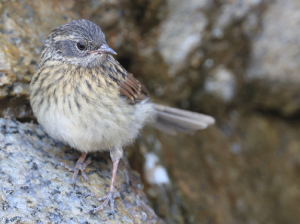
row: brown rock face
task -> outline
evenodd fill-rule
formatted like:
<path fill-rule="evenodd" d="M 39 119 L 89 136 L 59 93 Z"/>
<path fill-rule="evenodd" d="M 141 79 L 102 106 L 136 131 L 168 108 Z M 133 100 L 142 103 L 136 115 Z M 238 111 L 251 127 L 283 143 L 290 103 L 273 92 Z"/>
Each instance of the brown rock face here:
<path fill-rule="evenodd" d="M 146 85 L 154 101 L 212 115 L 217 118 L 217 126 L 191 136 L 181 135 L 173 138 L 146 127 L 134 147 L 128 148 L 130 165 L 141 174 L 142 184 L 131 170 L 132 186 L 126 186 L 122 169 L 118 173 L 117 187 L 126 197 L 116 202 L 119 209 L 115 219 L 105 212 L 90 216 L 83 215 L 94 205 L 99 205 L 96 200 L 83 197 L 89 193 L 104 194 L 111 175 L 109 171 L 111 165 L 105 154 L 92 154 L 93 162 L 89 168 L 91 186 L 80 180 L 74 190 L 70 184 L 71 174 L 60 168 L 55 170 L 53 164 L 62 160 L 69 164 L 74 163 L 78 154 L 48 138 L 40 126 L 1 119 L 0 160 L 0 216 L 6 222 L 28 222 L 34 220 L 45 222 L 96 223 L 104 220 L 109 223 L 158 223 L 159 219 L 147 206 L 140 186 L 145 185 L 144 189 L 156 213 L 168 223 L 252 223 L 298 223 L 299 191 L 299 110 L 299 15 L 300 3 L 296 0 L 279 1 L 265 0 L 235 0 L 227 1 L 193 0 L 100 1 L 68 0 L 59 1 L 33 0 L 15 1 L 1 0 L 0 5 L 0 117 L 9 117 L 24 122 L 34 119 L 29 102 L 29 82 L 38 65 L 43 42 L 52 29 L 72 19 L 86 18 L 98 24 L 105 32 L 109 45 L 118 53 L 117 58 L 123 65 Z"/>

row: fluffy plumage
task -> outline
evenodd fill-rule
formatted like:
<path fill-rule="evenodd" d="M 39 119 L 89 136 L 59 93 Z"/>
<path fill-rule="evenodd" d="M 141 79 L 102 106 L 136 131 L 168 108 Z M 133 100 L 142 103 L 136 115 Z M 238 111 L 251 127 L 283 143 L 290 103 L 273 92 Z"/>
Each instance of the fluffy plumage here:
<path fill-rule="evenodd" d="M 35 75 L 31 84 L 31 103 L 34 113 L 49 135 L 83 152 L 88 152 L 106 150 L 122 147 L 131 143 L 136 137 L 139 131 L 146 121 L 150 121 L 155 114 L 152 104 L 146 99 L 140 103 L 134 104 L 128 101 L 127 97 L 120 97 L 119 82 L 123 82 L 127 76 L 126 71 L 113 59 L 111 55 L 106 55 L 107 59 L 99 68 L 86 68 L 68 64 L 63 62 L 55 62 L 49 61 L 43 64 Z M 124 79 L 119 72 L 124 72 Z M 119 66 L 118 71 L 116 70 L 115 66 Z"/>
<path fill-rule="evenodd" d="M 112 181 L 110 191 L 105 200 L 110 201 L 113 211 L 113 200 L 115 196 L 113 192 L 114 180 L 119 159 L 123 156 L 123 147 L 129 144 L 134 140 L 145 123 L 150 123 L 155 127 L 170 134 L 174 134 L 178 131 L 183 132 L 191 132 L 202 129 L 214 123 L 214 119 L 209 116 L 154 104 L 150 101 L 147 89 L 129 73 L 109 54 L 116 53 L 107 46 L 104 34 L 98 26 L 87 20 L 76 20 L 63 25 L 52 31 L 47 39 L 42 53 L 38 71 L 33 76 L 30 87 L 30 97 L 32 109 L 39 122 L 50 136 L 67 144 L 84 153 L 76 165 L 75 170 L 80 169 L 84 175 L 84 166 L 83 162 L 87 152 L 110 150 L 114 165 Z M 95 210 L 103 209 L 104 204 Z"/>

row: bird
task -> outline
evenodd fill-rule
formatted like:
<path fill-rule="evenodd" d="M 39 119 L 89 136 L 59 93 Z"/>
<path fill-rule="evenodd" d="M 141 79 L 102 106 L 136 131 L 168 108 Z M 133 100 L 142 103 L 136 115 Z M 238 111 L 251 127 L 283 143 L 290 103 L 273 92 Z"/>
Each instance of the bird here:
<path fill-rule="evenodd" d="M 82 153 L 74 168 L 70 168 L 66 163 L 58 163 L 74 172 L 72 179 L 74 185 L 79 170 L 86 181 L 88 180 L 84 170 L 91 160 L 85 160 L 88 153 L 100 151 L 109 151 L 113 163 L 112 176 L 109 192 L 105 196 L 97 198 L 102 202 L 100 206 L 92 210 L 93 213 L 103 209 L 109 204 L 112 213 L 114 213 L 114 199 L 120 196 L 120 192 L 114 192 L 114 184 L 117 172 L 118 164 L 123 155 L 124 147 L 133 143 L 144 125 L 148 124 L 159 130 L 174 136 L 177 132 L 189 133 L 203 129 L 215 123 L 215 119 L 211 116 L 153 103 L 145 86 L 123 67 L 113 56 L 117 54 L 113 49 L 108 46 L 105 36 L 100 27 L 87 19 L 71 20 L 53 30 L 45 41 L 38 68 L 30 81 L 30 104 L 38 122 L 51 137 L 78 150 Z"/>

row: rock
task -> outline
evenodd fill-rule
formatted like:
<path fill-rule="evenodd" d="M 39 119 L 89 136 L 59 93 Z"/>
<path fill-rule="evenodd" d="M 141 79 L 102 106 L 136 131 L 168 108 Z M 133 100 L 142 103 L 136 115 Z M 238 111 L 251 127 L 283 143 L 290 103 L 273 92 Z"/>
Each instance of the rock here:
<path fill-rule="evenodd" d="M 220 11 L 218 12 L 217 17 L 214 22 L 213 28 L 211 33 L 213 38 L 219 39 L 223 39 L 225 35 L 224 31 L 226 32 L 227 29 L 235 23 L 242 21 L 243 22 L 247 22 L 247 17 L 254 11 L 258 11 L 258 7 L 261 7 L 262 2 L 263 2 L 262 0 L 235 0 L 228 2 L 224 1 L 222 4 L 222 7 L 220 7 Z M 246 32 L 250 30 L 251 29 L 245 29 Z M 268 1 L 264 1 L 264 2 L 270 2 Z M 252 25 L 256 25 L 255 23 Z"/>
<path fill-rule="evenodd" d="M 254 98 L 254 102 L 257 106 L 265 110 L 276 111 L 285 116 L 291 116 L 298 112 L 300 108 L 299 86 L 300 80 L 299 72 L 300 68 L 300 60 L 298 56 L 300 52 L 299 24 L 298 23 L 299 19 L 296 15 L 300 8 L 300 1 L 292 0 L 286 1 L 277 1 L 269 6 L 264 15 L 261 22 L 262 26 L 261 31 L 253 40 L 251 58 L 245 79 L 257 88 Z"/>
<path fill-rule="evenodd" d="M 233 98 L 234 98 L 236 90 L 236 82 L 235 77 L 230 71 L 225 68 L 221 67 L 219 67 L 212 71 L 212 72 L 211 76 L 206 78 L 204 85 L 204 89 L 205 91 L 218 97 L 225 103 L 231 102 Z"/>
<path fill-rule="evenodd" d="M 146 186 L 146 191 L 150 200 L 155 206 L 155 211 L 171 223 L 297 223 L 300 217 L 298 210 L 299 184 L 300 144 L 299 136 L 300 128 L 299 122 L 292 122 L 277 118 L 260 114 L 242 115 L 237 112 L 231 114 L 231 118 L 223 122 L 220 128 L 213 127 L 190 136 L 181 134 L 175 137 L 147 130 L 144 134 L 146 140 L 143 144 L 139 143 L 140 151 L 147 151 L 147 153 L 154 153 L 160 157 L 159 163 L 165 167 L 171 180 L 172 187 L 165 185 L 154 185 Z M 177 211 L 183 213 L 182 220 L 178 219 Z M 154 141 L 148 141 L 149 136 L 153 137 Z M 159 143 L 159 148 L 155 147 Z"/>
<path fill-rule="evenodd" d="M 101 204 L 94 198 L 85 196 L 95 193 L 101 196 L 106 194 L 109 189 L 111 175 L 112 163 L 108 154 L 91 154 L 92 162 L 86 170 L 90 183 L 89 185 L 80 175 L 77 181 L 74 189 L 72 185 L 72 173 L 61 167 L 55 168 L 55 165 L 62 161 L 73 166 L 80 155 L 80 153 L 50 138 L 39 125 L 27 123 L 22 123 L 6 119 L 0 118 L 0 203 L 1 223 L 6 223 L 10 222 L 19 223 L 31 223 L 35 222 L 44 223 L 97 223 L 101 222 L 114 223 L 163 223 L 148 205 L 145 195 L 142 191 L 142 184 L 138 175 L 128 168 L 131 186 L 127 184 L 123 164 L 123 171 L 121 164 L 116 180 L 115 190 L 121 192 L 124 198 L 122 199 L 115 199 L 115 208 L 116 212 L 115 216 L 110 215 L 110 208 L 108 207 L 101 211 L 95 214 L 88 214 L 91 209 Z"/>
<path fill-rule="evenodd" d="M 184 1 L 168 1 L 168 5 L 169 13 L 168 17 L 165 19 L 161 25 L 160 34 L 158 38 L 158 50 L 162 56 L 169 68 L 168 75 L 173 76 L 184 68 L 186 67 L 184 63 L 188 63 L 187 58 L 194 51 L 202 45 L 202 33 L 204 32 L 208 22 L 204 14 L 203 9 L 208 8 L 211 4 L 211 2 L 206 0 L 197 1 L 193 0 L 182 2 Z"/>

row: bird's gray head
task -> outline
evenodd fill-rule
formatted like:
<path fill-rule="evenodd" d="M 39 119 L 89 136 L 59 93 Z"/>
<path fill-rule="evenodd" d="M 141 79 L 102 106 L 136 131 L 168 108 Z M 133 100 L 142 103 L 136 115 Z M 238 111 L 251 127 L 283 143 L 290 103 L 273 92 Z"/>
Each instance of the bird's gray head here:
<path fill-rule="evenodd" d="M 107 45 L 104 34 L 101 30 L 100 27 L 88 20 L 80 19 L 82 20 L 74 20 L 67 23 L 53 30 L 47 39 L 44 48 L 41 58 L 41 65 L 47 60 L 55 60 L 86 67 L 91 67 L 95 66 L 100 62 L 106 59 L 107 54 L 117 54 Z"/>

